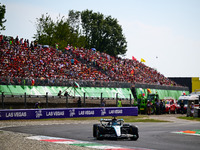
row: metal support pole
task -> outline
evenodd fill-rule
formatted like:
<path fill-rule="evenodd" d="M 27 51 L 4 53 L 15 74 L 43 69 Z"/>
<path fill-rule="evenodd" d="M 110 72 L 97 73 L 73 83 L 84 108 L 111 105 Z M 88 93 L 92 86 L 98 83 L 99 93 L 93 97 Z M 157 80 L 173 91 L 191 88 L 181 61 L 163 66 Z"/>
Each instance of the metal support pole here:
<path fill-rule="evenodd" d="M 46 108 L 48 108 L 48 92 L 46 92 Z"/>
<path fill-rule="evenodd" d="M 24 94 L 24 104 L 25 110 L 27 108 L 26 95 L 26 91 Z"/>
<path fill-rule="evenodd" d="M 200 94 L 199 96 L 199 109 L 200 107 Z"/>
<path fill-rule="evenodd" d="M 116 93 L 116 108 L 118 105 L 118 93 Z"/>
<path fill-rule="evenodd" d="M 132 102 L 131 95 L 130 93 L 130 106 L 132 106 Z"/>
<path fill-rule="evenodd" d="M 66 107 L 68 107 L 68 93 L 66 96 Z"/>
<path fill-rule="evenodd" d="M 4 109 L 4 92 L 2 92 L 2 109 Z"/>
<path fill-rule="evenodd" d="M 86 106 L 85 103 L 85 92 L 84 94 L 84 98 L 83 96 L 84 104 L 84 108 Z"/>
<path fill-rule="evenodd" d="M 101 93 L 101 100 L 100 104 L 101 102 L 100 107 L 102 105 L 103 101 L 103 93 Z"/>

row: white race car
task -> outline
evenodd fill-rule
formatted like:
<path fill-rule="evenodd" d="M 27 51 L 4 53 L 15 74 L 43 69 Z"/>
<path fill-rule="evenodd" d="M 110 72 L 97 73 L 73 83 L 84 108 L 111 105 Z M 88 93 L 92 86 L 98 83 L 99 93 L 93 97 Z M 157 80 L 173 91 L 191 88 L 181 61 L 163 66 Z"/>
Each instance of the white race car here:
<path fill-rule="evenodd" d="M 124 120 L 122 119 L 116 119 L 115 117 L 112 119 L 102 119 L 100 120 L 100 124 L 94 124 L 93 127 L 93 137 L 94 137 L 98 140 L 103 140 L 105 138 L 116 138 L 114 139 L 123 138 L 130 138 L 132 140 L 137 140 L 139 137 L 138 130 L 137 126 L 132 125 L 128 124 L 124 124 Z"/>

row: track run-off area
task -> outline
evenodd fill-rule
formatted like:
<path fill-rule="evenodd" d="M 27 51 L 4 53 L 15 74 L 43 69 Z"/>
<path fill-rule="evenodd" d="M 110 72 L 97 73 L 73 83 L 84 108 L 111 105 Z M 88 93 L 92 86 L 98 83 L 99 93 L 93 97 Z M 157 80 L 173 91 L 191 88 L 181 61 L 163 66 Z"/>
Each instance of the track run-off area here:
<path fill-rule="evenodd" d="M 70 146 L 74 146 L 73 150 L 74 149 L 93 149 L 116 150 L 132 150 L 149 149 L 166 150 L 170 149 L 183 150 L 188 150 L 186 149 L 194 150 L 200 148 L 200 122 L 196 121 L 191 121 L 179 119 L 175 118 L 181 115 L 171 115 L 153 115 L 148 118 L 154 119 L 165 120 L 169 122 L 132 122 L 129 124 L 137 125 L 139 129 L 139 139 L 136 141 L 126 140 L 128 139 L 122 140 L 121 139 L 117 140 L 108 139 L 102 140 L 96 140 L 93 136 L 92 130 L 93 124 L 99 123 L 99 120 L 44 120 L 39 120 L 35 121 L 31 120 L 15 121 L 1 121 L 0 124 L 0 136 L 3 136 L 3 132 L 11 132 L 15 134 L 25 134 L 23 140 L 27 142 L 37 142 L 46 146 L 49 143 L 58 146 L 61 144 L 67 146 L 62 149 L 66 149 Z M 8 147 L 12 141 L 1 141 L 4 139 L 0 138 L 0 143 L 4 143 L 4 150 L 7 142 Z M 27 143 L 27 149 L 31 149 Z M 37 149 L 37 145 L 36 143 L 34 148 Z M 118 117 L 119 119 L 124 117 Z"/>

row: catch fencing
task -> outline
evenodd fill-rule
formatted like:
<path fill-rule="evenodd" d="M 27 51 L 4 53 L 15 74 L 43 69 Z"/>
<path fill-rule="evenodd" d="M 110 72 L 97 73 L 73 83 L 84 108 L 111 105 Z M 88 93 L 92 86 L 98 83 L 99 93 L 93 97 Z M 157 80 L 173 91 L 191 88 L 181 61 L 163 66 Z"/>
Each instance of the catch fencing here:
<path fill-rule="evenodd" d="M 20 85 L 29 86 L 33 84 L 36 86 L 68 86 L 66 87 L 74 86 L 74 84 L 75 82 L 79 84 L 82 87 L 101 87 L 118 88 L 131 88 L 131 83 L 125 82 L 107 81 L 102 81 L 96 80 L 98 81 L 84 80 L 74 80 L 59 78 L 46 79 L 42 79 L 34 78 L 34 80 L 30 78 L 19 78 L 5 77 L 1 77 L 0 80 L 0 85 Z"/>

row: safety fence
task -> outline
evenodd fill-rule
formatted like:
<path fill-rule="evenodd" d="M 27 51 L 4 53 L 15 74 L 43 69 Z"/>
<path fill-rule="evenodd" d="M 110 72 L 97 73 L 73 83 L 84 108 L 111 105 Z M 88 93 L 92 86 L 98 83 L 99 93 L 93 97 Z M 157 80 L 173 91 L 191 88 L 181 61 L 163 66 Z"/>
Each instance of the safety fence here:
<path fill-rule="evenodd" d="M 110 88 L 88 87 L 81 87 L 77 88 L 73 87 L 53 86 L 31 86 L 9 85 L 0 85 L 1 99 L 2 108 L 4 109 L 10 107 L 15 107 L 14 103 L 18 105 L 21 103 L 25 107 L 21 106 L 21 107 L 26 108 L 32 108 L 35 106 L 32 104 L 42 100 L 43 101 L 43 105 L 46 109 L 47 108 L 49 107 L 48 103 L 59 103 L 63 105 L 63 104 L 67 107 L 73 107 L 77 106 L 77 99 L 80 97 L 82 101 L 82 106 L 100 106 L 104 101 L 105 100 L 109 100 L 113 102 L 107 103 L 107 106 L 117 106 L 117 102 L 119 99 L 124 100 L 125 100 L 125 105 L 127 106 L 131 106 L 134 98 L 130 89 L 128 88 Z M 31 106 L 27 106 L 27 103 L 32 103 Z M 11 105 L 10 106 L 6 106 L 5 107 L 6 103 Z M 60 95 L 57 94 L 60 92 Z"/>
<path fill-rule="evenodd" d="M 79 84 L 82 87 L 100 87 L 125 88 L 131 88 L 131 83 L 125 82 L 108 81 L 104 81 L 96 80 L 98 81 L 84 80 L 74 80 L 59 78 L 46 79 L 42 79 L 34 78 L 35 79 L 27 78 L 19 78 L 5 77 L 1 77 L 0 80 L 0 85 L 21 85 L 28 86 L 32 85 L 39 86 L 74 86 L 74 84 L 75 82 Z"/>
<path fill-rule="evenodd" d="M 20 102 L 24 103 L 24 107 L 22 108 L 27 108 L 25 104 L 33 100 L 30 99 L 34 99 L 34 102 L 36 102 L 43 98 L 45 108 L 48 108 L 48 104 L 50 99 L 55 103 L 59 103 L 63 100 L 65 104 L 66 102 L 66 107 L 69 107 L 68 103 L 69 101 L 69 104 L 71 99 L 77 99 L 79 96 L 82 100 L 84 106 L 88 106 L 87 103 L 91 103 L 92 102 L 87 102 L 87 100 L 94 100 L 96 105 L 100 106 L 101 105 L 103 100 L 113 100 L 112 105 L 109 106 L 115 106 L 117 105 L 117 101 L 118 99 L 125 100 L 126 106 L 131 106 L 134 102 L 138 98 L 140 94 L 147 96 L 148 95 L 147 88 L 133 88 L 135 89 L 133 93 L 132 92 L 130 88 L 112 88 L 90 87 L 82 87 L 74 88 L 76 87 L 56 86 L 32 86 L 12 85 L 0 85 L 1 98 L 1 102 L 2 108 L 7 108 L 3 106 L 9 99 L 9 102 Z M 150 89 L 152 94 L 153 93 L 157 93 L 158 94 L 160 99 L 162 99 L 170 97 L 176 99 L 178 99 L 184 92 L 187 96 L 189 93 L 189 91 L 177 90 L 154 89 Z M 60 91 L 61 95 L 57 96 Z M 68 96 L 66 98 L 66 92 Z M 76 103 L 76 100 L 75 101 L 72 103 Z M 74 106 L 78 105 L 74 104 Z"/>
<path fill-rule="evenodd" d="M 10 109 L 17 108 L 19 109 L 24 108 L 26 109 L 35 108 L 35 104 L 39 102 L 40 102 L 41 109 L 42 108 L 48 108 L 61 107 L 59 108 L 66 107 L 94 107 L 103 106 L 110 107 L 114 107 L 118 105 L 118 100 L 121 100 L 123 105 L 124 106 L 128 107 L 133 105 L 134 99 L 133 101 L 133 97 L 130 93 L 129 98 L 120 98 L 118 97 L 118 93 L 116 93 L 115 97 L 109 98 L 103 98 L 103 93 L 100 94 L 100 97 L 86 97 L 86 95 L 87 94 L 83 93 L 83 97 L 77 97 L 67 95 L 65 96 L 51 96 L 46 93 L 46 95 L 27 95 L 25 92 L 24 95 L 4 95 L 4 91 L 1 95 L 1 103 L 2 109 Z M 81 99 L 80 104 L 78 103 L 79 98 Z"/>

